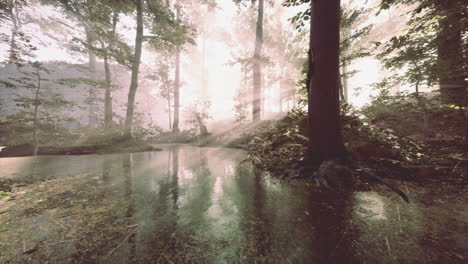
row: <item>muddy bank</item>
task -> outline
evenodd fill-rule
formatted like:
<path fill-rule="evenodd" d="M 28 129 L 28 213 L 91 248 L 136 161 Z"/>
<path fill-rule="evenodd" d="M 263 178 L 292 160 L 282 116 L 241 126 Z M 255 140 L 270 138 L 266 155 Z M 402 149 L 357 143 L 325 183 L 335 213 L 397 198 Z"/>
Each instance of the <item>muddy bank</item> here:
<path fill-rule="evenodd" d="M 133 152 L 156 151 L 162 150 L 152 146 L 143 141 L 137 140 L 124 141 L 120 140 L 105 144 L 70 146 L 39 146 L 38 151 L 38 155 L 82 155 L 97 154 L 118 153 Z M 0 151 L 0 157 L 17 157 L 32 156 L 33 150 L 33 145 L 29 144 L 20 144 L 22 145 L 7 146 Z"/>

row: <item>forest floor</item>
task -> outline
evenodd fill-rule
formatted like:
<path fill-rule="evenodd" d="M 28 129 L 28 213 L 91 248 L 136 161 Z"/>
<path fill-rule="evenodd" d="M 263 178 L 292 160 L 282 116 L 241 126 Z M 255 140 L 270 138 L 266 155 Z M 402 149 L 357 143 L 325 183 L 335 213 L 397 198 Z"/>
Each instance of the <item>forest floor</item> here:
<path fill-rule="evenodd" d="M 463 138 L 466 134 L 468 124 L 461 109 L 442 105 L 428 105 L 424 111 L 409 100 L 402 103 L 387 104 L 381 107 L 368 108 L 364 110 L 366 116 L 343 105 L 342 110 L 343 133 L 346 147 L 357 160 L 383 177 L 414 181 L 445 181 L 466 182 L 468 178 L 468 144 Z M 297 109 L 278 121 L 263 121 L 252 129 L 245 131 L 242 136 L 231 142 L 227 145 L 246 149 L 249 153 L 249 160 L 257 167 L 281 178 L 310 178 L 310 176 L 299 173 L 307 141 L 307 118 L 305 112 Z"/>

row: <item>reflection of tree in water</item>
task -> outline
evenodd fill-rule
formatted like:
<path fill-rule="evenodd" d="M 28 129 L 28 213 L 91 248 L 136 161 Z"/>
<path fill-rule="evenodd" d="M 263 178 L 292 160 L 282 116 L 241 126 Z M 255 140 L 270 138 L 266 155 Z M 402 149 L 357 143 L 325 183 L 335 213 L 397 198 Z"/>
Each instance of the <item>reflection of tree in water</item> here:
<path fill-rule="evenodd" d="M 124 197 L 128 204 L 128 208 L 126 213 L 126 217 L 130 220 L 134 217 L 135 211 L 135 203 L 133 195 L 132 184 L 133 175 L 132 160 L 132 153 L 127 153 L 123 155 L 122 166 L 124 178 Z M 127 263 L 133 263 L 135 260 L 135 255 L 136 249 L 135 238 L 136 234 L 135 232 L 130 235 L 128 239 L 129 251 L 128 259 Z"/>
<path fill-rule="evenodd" d="M 312 249 L 307 249 L 312 251 L 312 254 L 317 255 L 314 258 L 317 263 L 360 263 L 354 253 L 352 246 L 354 242 L 351 215 L 352 208 L 350 202 L 352 198 L 350 192 L 345 190 L 340 190 L 341 192 L 338 196 L 335 189 L 334 191 L 327 191 L 320 193 L 315 192 L 308 197 L 311 202 L 309 208 L 311 216 L 309 219 L 313 229 L 313 234 Z"/>
<path fill-rule="evenodd" d="M 242 234 L 238 239 L 238 248 L 235 258 L 246 258 L 250 261 L 268 261 L 273 259 L 267 259 L 272 255 L 271 246 L 272 219 L 268 216 L 266 200 L 266 192 L 261 172 L 257 169 L 246 166 L 240 165 L 235 169 L 234 183 L 237 189 L 231 193 L 237 196 L 232 199 L 239 212 L 240 224 L 239 228 Z"/>
<path fill-rule="evenodd" d="M 178 219 L 178 194 L 179 150 L 177 146 L 170 148 L 167 154 L 167 163 L 153 170 L 148 174 L 138 176 L 147 176 L 149 181 L 157 180 L 157 186 L 156 190 L 147 188 L 151 185 L 144 181 L 140 187 L 141 189 L 139 196 L 142 200 L 140 202 L 142 210 L 139 213 L 139 217 L 143 230 L 139 236 L 139 250 L 141 258 L 137 263 L 164 263 L 175 258 L 173 253 L 176 241 L 175 233 L 176 234 Z M 157 156 L 154 161 L 158 161 Z"/>
<path fill-rule="evenodd" d="M 206 150 L 202 149 L 198 149 L 199 152 L 197 162 L 190 169 L 193 174 L 194 180 L 192 183 L 192 193 L 184 208 L 188 212 L 187 216 L 188 224 L 202 227 L 206 225 L 206 221 L 205 216 L 207 215 L 207 211 L 211 205 L 211 196 L 213 192 L 214 182 L 215 182 L 207 165 L 207 156 Z"/>

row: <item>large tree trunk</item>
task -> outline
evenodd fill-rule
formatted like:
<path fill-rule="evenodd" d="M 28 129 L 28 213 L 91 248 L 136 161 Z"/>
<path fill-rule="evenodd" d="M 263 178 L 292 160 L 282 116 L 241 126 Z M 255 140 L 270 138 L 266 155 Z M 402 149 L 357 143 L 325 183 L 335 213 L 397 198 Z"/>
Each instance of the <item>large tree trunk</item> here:
<path fill-rule="evenodd" d="M 95 86 L 91 85 L 88 89 L 88 95 L 87 102 L 89 106 L 88 111 L 88 127 L 95 127 L 97 123 L 96 108 L 95 102 L 96 104 Z M 96 55 L 92 51 L 88 51 L 88 67 L 90 74 L 90 79 L 94 81 L 96 80 Z M 86 36 L 87 46 L 94 46 L 94 38 L 92 35 L 92 30 L 85 25 Z"/>
<path fill-rule="evenodd" d="M 179 132 L 179 115 L 180 101 L 179 103 L 180 97 L 180 47 L 176 47 L 175 69 L 174 91 L 174 120 L 172 128 L 173 133 L 174 132 Z M 180 9 L 179 2 L 178 0 L 176 2 L 176 18 L 178 22 L 180 14 Z"/>
<path fill-rule="evenodd" d="M 307 154 L 308 165 L 315 167 L 325 160 L 339 157 L 346 153 L 341 132 L 341 126 L 339 114 L 339 41 L 340 19 L 340 0 L 329 0 L 325 1 L 311 1 L 311 25 L 308 82 L 308 103 L 309 139 Z"/>
<path fill-rule="evenodd" d="M 263 12 L 264 0 L 258 0 L 258 14 L 256 28 L 255 48 L 254 52 L 253 61 L 253 91 L 252 114 L 252 118 L 253 122 L 259 121 L 261 118 L 261 54 L 263 38 Z"/>
<path fill-rule="evenodd" d="M 458 8 L 459 1 L 449 0 L 434 1 L 437 12 L 441 17 L 439 20 L 439 29 L 437 39 L 437 69 L 442 100 L 444 103 L 464 106 L 467 102 L 467 84 L 464 79 L 468 75 L 464 69 L 464 58 L 462 49 L 461 24 L 463 17 Z"/>
<path fill-rule="evenodd" d="M 125 122 L 124 129 L 124 137 L 130 138 L 131 137 L 133 121 L 134 109 L 135 98 L 136 92 L 138 85 L 138 78 L 140 61 L 141 57 L 143 37 L 143 0 L 136 0 L 137 22 L 137 26 L 135 44 L 135 51 L 134 58 L 132 66 L 131 81 L 128 97 L 127 109 Z"/>

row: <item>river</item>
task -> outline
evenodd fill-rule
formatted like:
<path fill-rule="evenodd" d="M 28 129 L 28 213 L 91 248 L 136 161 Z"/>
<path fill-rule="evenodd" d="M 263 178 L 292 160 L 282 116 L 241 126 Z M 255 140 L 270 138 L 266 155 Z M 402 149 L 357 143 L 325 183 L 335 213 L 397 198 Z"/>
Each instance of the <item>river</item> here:
<path fill-rule="evenodd" d="M 23 157 L 0 159 L 0 178 L 14 180 L 16 185 L 11 193 L 0 198 L 0 263 L 278 263 L 466 263 L 468 256 L 468 207 L 467 188 L 449 183 L 426 184 L 404 183 L 405 189 L 412 203 L 407 204 L 398 196 L 378 186 L 375 191 L 361 192 L 339 192 L 320 189 L 304 181 L 285 181 L 272 178 L 242 162 L 247 156 L 242 150 L 222 148 L 202 148 L 185 145 L 162 145 L 163 151 L 104 155 Z"/>

